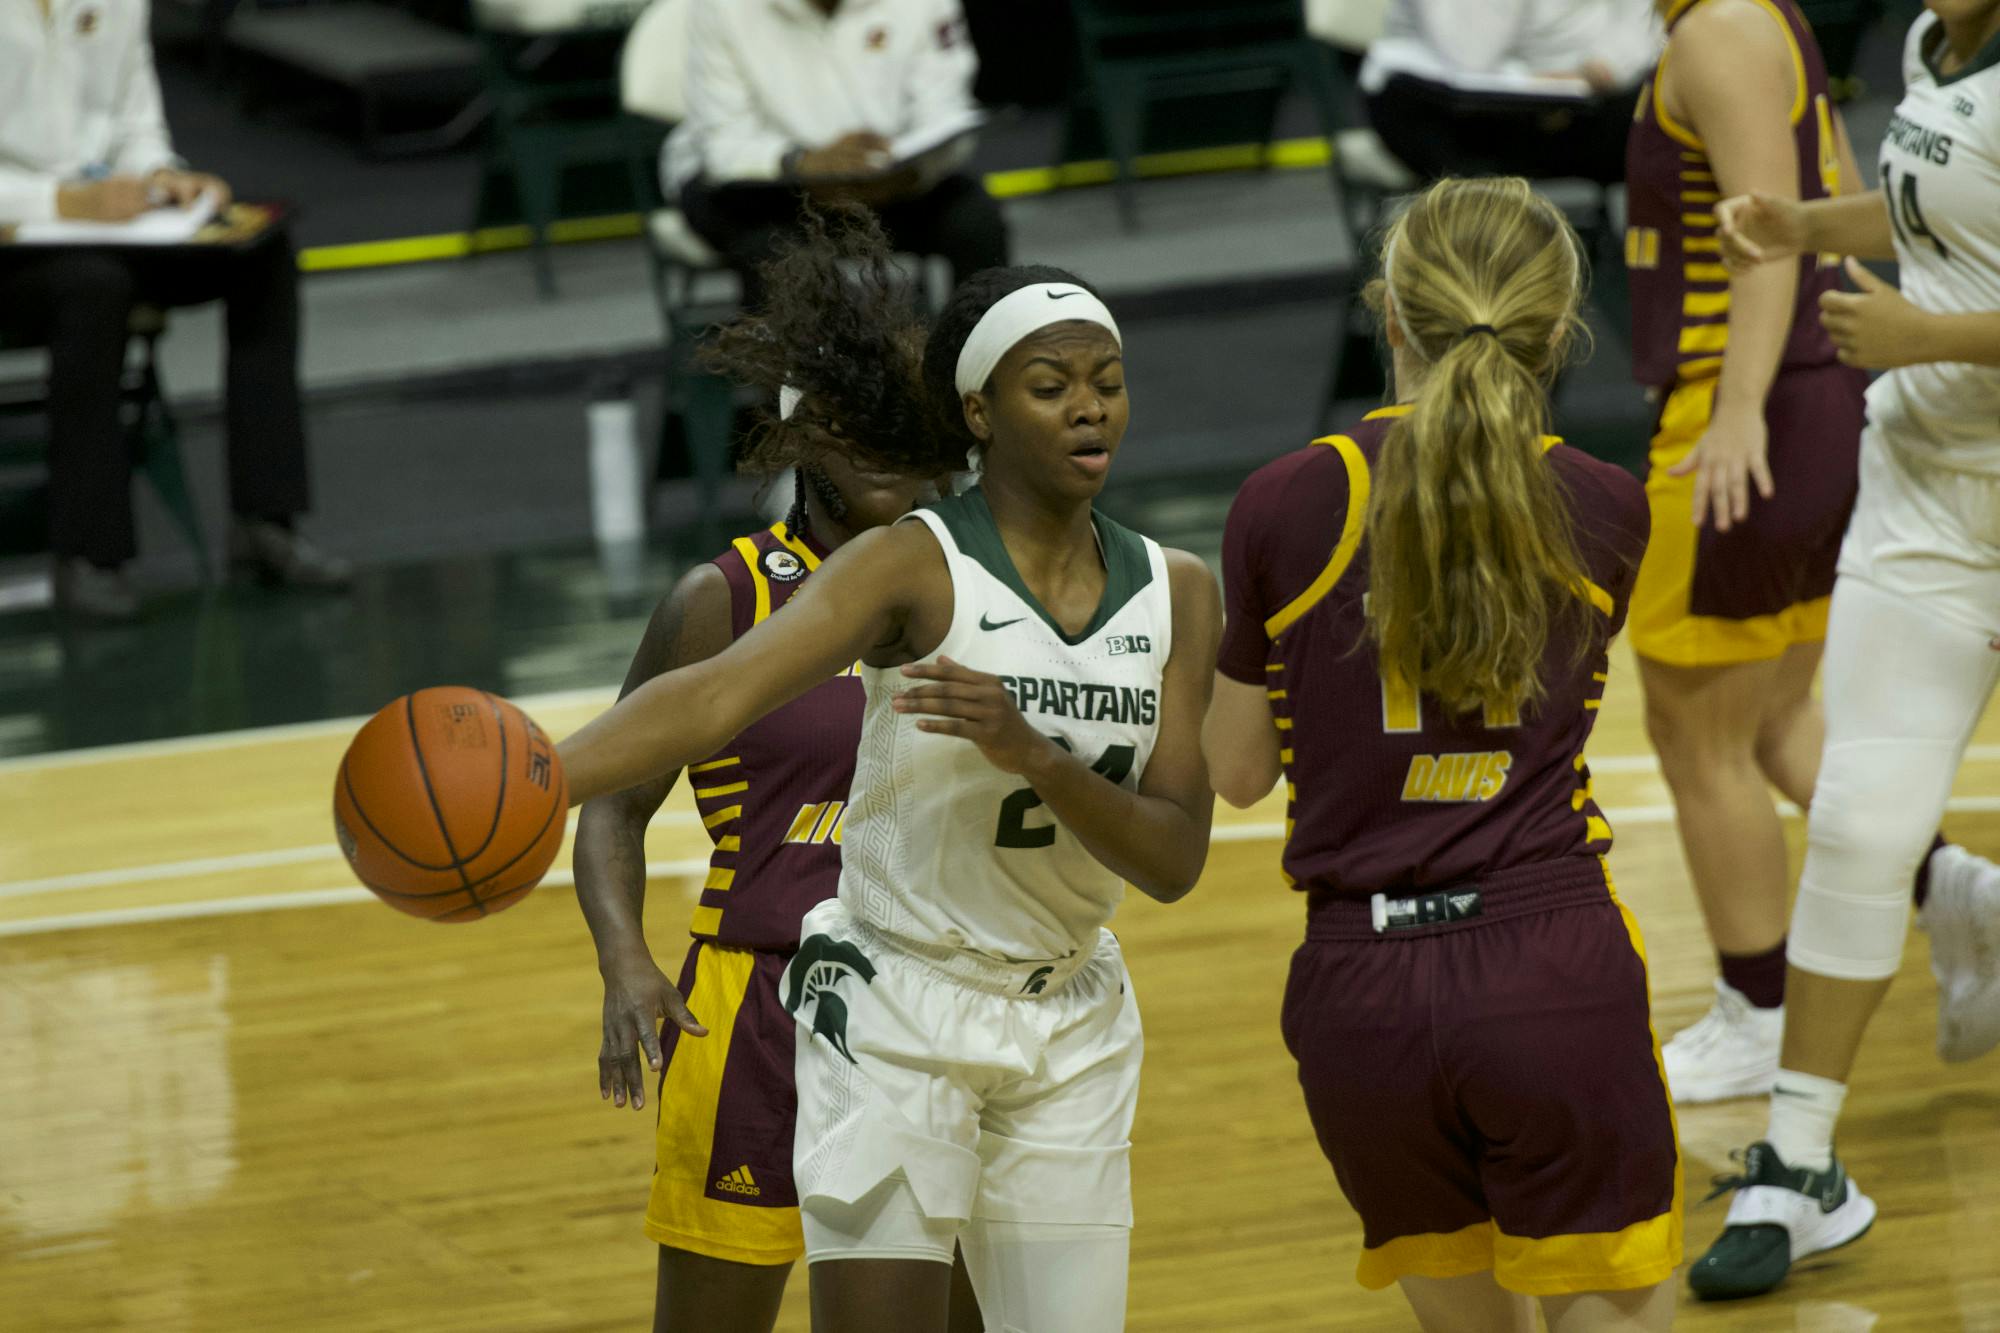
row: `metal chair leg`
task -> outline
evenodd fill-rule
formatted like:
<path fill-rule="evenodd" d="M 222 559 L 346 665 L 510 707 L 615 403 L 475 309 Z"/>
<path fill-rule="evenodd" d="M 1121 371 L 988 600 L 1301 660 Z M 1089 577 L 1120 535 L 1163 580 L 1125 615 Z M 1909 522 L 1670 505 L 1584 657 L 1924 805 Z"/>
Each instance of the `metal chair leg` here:
<path fill-rule="evenodd" d="M 134 440 L 145 474 L 189 544 L 196 559 L 201 583 L 211 583 L 213 574 L 199 513 L 185 473 L 177 424 L 165 396 L 157 368 L 157 339 L 146 337 L 140 377 L 137 420 L 134 425 Z"/>

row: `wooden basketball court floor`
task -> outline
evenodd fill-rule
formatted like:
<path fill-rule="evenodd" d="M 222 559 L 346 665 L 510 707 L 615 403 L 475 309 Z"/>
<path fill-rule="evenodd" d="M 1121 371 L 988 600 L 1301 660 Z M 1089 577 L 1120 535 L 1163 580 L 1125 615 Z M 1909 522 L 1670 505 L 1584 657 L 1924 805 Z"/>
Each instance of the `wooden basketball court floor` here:
<path fill-rule="evenodd" d="M 651 1163 L 653 1114 L 610 1109 L 595 1091 L 601 988 L 565 867 L 520 907 L 477 925 L 438 927 L 394 914 L 351 885 L 329 835 L 330 781 L 353 720 L 5 761 L 0 774 L 0 1329 L 577 1330 L 647 1327 L 654 1251 L 638 1228 Z M 1134 896 L 1117 919 L 1145 1010 L 1149 1049 L 1136 1138 L 1131 1329 L 1376 1330 L 1410 1326 L 1400 1298 L 1352 1283 L 1359 1232 L 1312 1140 L 1277 1026 L 1278 999 L 1302 909 L 1274 875 L 1281 810 L 1223 811 L 1208 872 L 1194 896 L 1168 908 Z M 1680 1328 L 1708 1330 L 2000 1330 L 2000 1056 L 1948 1069 L 1933 1056 L 1934 994 L 1923 935 L 1914 931 L 1899 981 L 1868 1039 L 1843 1125 L 1843 1155 L 1882 1208 L 1875 1232 L 1845 1252 L 1807 1264 L 1775 1298 L 1717 1307 L 1683 1301 Z M 1662 787 L 1642 734 L 1629 656 L 1620 656 L 1592 752 L 1597 791 L 1617 830 L 1614 873 L 1647 934 L 1658 1027 L 1674 1031 L 1706 1009 L 1712 972 Z M 703 841 L 689 807 L 677 797 L 652 830 L 649 937 L 670 973 L 679 959 Z M 1947 830 L 1976 849 L 2000 853 L 2000 715 L 1994 715 L 1960 778 Z M 1760 1101 L 1682 1111 L 1690 1204 L 1764 1123 Z M 599 693 L 527 701 L 556 735 L 579 725 L 609 697 Z M 1721 1203 L 1689 1209 L 1691 1256 L 1720 1229 Z M 795 1273 L 781 1328 L 806 1329 L 803 1271 Z"/>

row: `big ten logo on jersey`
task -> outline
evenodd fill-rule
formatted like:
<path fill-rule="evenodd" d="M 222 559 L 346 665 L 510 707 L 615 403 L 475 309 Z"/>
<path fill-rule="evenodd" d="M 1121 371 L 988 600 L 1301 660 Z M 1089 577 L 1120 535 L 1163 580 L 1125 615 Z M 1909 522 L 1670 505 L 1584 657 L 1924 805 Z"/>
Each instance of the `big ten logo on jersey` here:
<path fill-rule="evenodd" d="M 1155 726 L 1158 715 L 1158 693 L 1156 689 L 1042 678 L 1000 675 L 999 680 L 1021 712 L 1128 725 Z"/>
<path fill-rule="evenodd" d="M 1113 656 L 1152 653 L 1152 645 L 1149 635 L 1114 635 L 1106 637 L 1106 645 L 1108 653 Z"/>
<path fill-rule="evenodd" d="M 820 803 L 807 803 L 801 807 L 783 840 L 784 844 L 826 845 L 841 845 L 846 804 L 843 800 L 834 800 Z"/>
<path fill-rule="evenodd" d="M 1513 761 L 1510 750 L 1413 755 L 1402 794 L 1404 802 L 1447 803 L 1489 802 L 1503 790 Z"/>

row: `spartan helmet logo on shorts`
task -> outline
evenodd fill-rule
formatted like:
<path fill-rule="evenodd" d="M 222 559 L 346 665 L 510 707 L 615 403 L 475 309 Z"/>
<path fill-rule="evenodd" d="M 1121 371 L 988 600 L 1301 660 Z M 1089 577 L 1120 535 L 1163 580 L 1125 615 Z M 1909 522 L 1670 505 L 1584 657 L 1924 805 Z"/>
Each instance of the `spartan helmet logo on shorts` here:
<path fill-rule="evenodd" d="M 1023 987 L 1021 993 L 1030 995 L 1041 994 L 1045 990 L 1047 979 L 1054 971 L 1053 966 L 1042 966 L 1035 969 L 1030 975 Z"/>
<path fill-rule="evenodd" d="M 834 989 L 845 976 L 858 975 L 864 983 L 872 983 L 877 969 L 856 946 L 820 933 L 805 940 L 789 966 L 784 1006 L 796 1017 L 802 1004 L 814 1004 L 812 1035 L 821 1036 L 852 1064 L 856 1063 L 847 1045 L 848 1008 L 845 1000 Z"/>

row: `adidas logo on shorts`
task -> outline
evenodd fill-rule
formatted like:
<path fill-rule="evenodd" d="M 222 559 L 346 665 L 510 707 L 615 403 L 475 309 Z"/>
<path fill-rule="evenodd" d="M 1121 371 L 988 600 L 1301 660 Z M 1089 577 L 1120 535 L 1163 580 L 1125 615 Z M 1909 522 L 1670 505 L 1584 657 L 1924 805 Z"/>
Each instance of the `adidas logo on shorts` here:
<path fill-rule="evenodd" d="M 747 1167 L 743 1166 L 714 1182 L 713 1188 L 719 1191 L 734 1193 L 754 1197 L 761 1196 L 761 1190 L 756 1184 Z"/>

